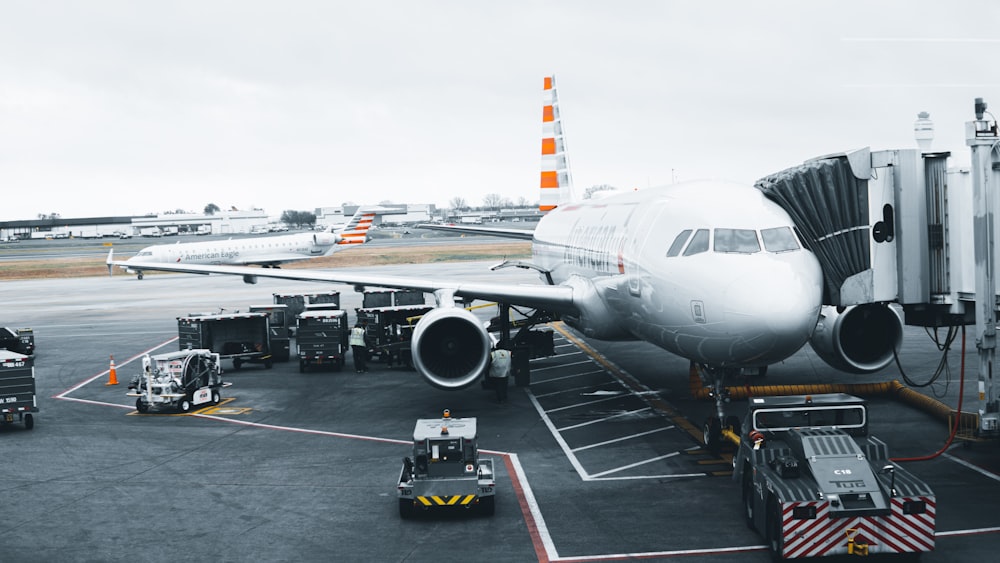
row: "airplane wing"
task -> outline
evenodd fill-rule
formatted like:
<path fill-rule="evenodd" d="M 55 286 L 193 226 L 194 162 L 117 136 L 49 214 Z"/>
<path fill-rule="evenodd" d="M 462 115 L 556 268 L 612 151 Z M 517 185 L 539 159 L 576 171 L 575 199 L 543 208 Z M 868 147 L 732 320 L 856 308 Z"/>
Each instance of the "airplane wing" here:
<path fill-rule="evenodd" d="M 252 259 L 241 263 L 244 265 L 270 265 L 287 263 L 307 260 L 322 256 L 322 254 L 318 254 L 314 256 L 302 255 L 278 254 L 272 255 L 255 255 Z"/>
<path fill-rule="evenodd" d="M 533 229 L 501 228 L 455 225 L 431 224 L 418 224 L 417 228 L 433 230 L 471 234 L 483 235 L 526 240 L 533 240 Z"/>
<path fill-rule="evenodd" d="M 478 282 L 466 282 L 452 279 L 444 280 L 352 273 L 348 271 L 290 270 L 236 266 L 189 265 L 183 264 L 153 263 L 115 261 L 110 251 L 107 262 L 110 271 L 113 266 L 124 266 L 138 270 L 161 271 L 202 274 L 217 274 L 241 276 L 246 283 L 255 283 L 259 277 L 301 281 L 336 283 L 361 287 L 368 286 L 402 289 L 413 289 L 429 293 L 441 292 L 453 295 L 458 300 L 476 300 L 498 301 L 516 305 L 544 309 L 561 313 L 577 312 L 573 297 L 573 288 L 564 286 Z"/>

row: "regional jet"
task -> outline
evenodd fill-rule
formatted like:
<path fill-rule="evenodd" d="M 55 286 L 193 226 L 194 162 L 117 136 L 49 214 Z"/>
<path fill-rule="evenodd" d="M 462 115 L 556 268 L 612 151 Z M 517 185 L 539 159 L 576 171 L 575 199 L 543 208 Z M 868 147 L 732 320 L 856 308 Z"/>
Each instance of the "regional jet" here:
<path fill-rule="evenodd" d="M 544 95 L 541 189 L 540 208 L 546 212 L 533 231 L 455 225 L 450 229 L 532 240 L 532 260 L 505 263 L 493 268 L 514 267 L 536 269 L 543 283 L 536 285 L 402 277 L 334 271 L 284 271 L 177 264 L 137 264 L 145 268 L 189 273 L 238 275 L 251 284 L 259 277 L 419 290 L 435 295 L 436 307 L 416 323 L 410 350 L 415 368 L 431 385 L 444 389 L 466 388 L 478 380 L 487 368 L 492 342 L 486 327 L 460 304 L 479 299 L 550 312 L 589 338 L 646 341 L 689 360 L 716 392 L 718 417 L 713 424 L 717 434 L 723 415 L 722 381 L 724 376 L 758 371 L 791 356 L 807 342 L 821 346 L 848 371 L 870 372 L 888 365 L 899 342 L 892 338 L 856 338 L 860 326 L 870 327 L 868 334 L 903 334 L 898 315 L 875 313 L 858 305 L 853 323 L 840 323 L 851 311 L 823 307 L 823 274 L 817 257 L 805 247 L 788 213 L 755 187 L 716 181 L 696 181 L 619 193 L 596 199 L 573 201 L 553 77 L 545 78 Z"/>
<path fill-rule="evenodd" d="M 373 211 L 359 208 L 349 222 L 337 228 L 331 228 L 322 232 L 285 235 L 270 237 L 237 238 L 220 241 L 211 241 L 154 245 L 145 248 L 120 265 L 130 273 L 136 273 L 139 280 L 143 278 L 143 270 L 152 269 L 138 266 L 147 263 L 259 266 L 276 269 L 280 264 L 325 256 L 351 245 L 363 244 L 367 239 L 367 233 L 376 215 Z M 110 251 L 108 261 L 112 261 L 113 257 Z"/>

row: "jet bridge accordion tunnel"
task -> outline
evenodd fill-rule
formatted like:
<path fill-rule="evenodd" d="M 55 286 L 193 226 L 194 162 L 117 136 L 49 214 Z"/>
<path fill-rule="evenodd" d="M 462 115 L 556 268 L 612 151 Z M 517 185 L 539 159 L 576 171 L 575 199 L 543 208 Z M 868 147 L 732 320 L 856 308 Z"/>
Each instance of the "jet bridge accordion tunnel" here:
<path fill-rule="evenodd" d="M 947 217 L 972 216 L 959 214 L 972 203 L 961 188 L 962 174 L 947 169 L 948 153 L 921 153 L 915 149 L 872 151 L 865 149 L 817 158 L 759 180 L 755 186 L 789 213 L 804 244 L 817 256 L 824 274 L 824 309 L 810 343 L 819 356 L 836 369 L 854 373 L 871 373 L 889 366 L 902 343 L 903 323 L 920 326 L 944 326 L 972 323 L 966 290 L 972 276 L 960 268 L 963 263 L 972 264 L 971 256 L 963 256 L 964 225 L 948 226 Z M 889 302 L 902 305 L 902 316 L 898 307 L 888 307 Z"/>

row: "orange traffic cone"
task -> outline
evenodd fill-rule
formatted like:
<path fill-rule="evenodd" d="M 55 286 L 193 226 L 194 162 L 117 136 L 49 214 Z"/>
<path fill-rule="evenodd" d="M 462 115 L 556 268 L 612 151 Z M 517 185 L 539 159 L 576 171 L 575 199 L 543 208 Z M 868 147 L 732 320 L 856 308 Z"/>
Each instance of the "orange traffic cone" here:
<path fill-rule="evenodd" d="M 117 385 L 118 383 L 115 363 L 112 354 L 110 357 L 109 382 L 105 385 Z"/>

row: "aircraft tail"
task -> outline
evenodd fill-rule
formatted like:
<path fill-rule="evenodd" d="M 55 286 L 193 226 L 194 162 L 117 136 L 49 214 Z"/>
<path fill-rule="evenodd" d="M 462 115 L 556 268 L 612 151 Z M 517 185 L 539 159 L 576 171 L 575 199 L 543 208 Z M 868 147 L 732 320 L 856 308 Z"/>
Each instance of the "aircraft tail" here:
<path fill-rule="evenodd" d="M 337 245 L 363 244 L 367 239 L 367 232 L 370 228 L 376 215 L 376 212 L 363 211 L 363 209 L 359 208 L 349 222 L 340 230 L 337 233 L 340 239 Z"/>
<path fill-rule="evenodd" d="M 544 77 L 543 102 L 541 160 L 541 172 L 539 209 L 543 212 L 549 211 L 560 205 L 573 201 L 573 190 L 559 110 L 554 76 Z"/>

